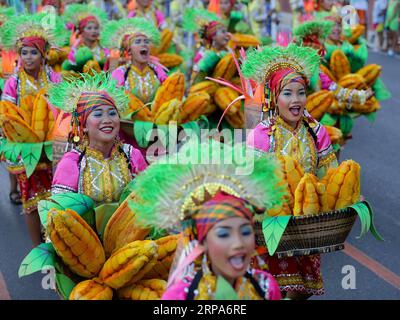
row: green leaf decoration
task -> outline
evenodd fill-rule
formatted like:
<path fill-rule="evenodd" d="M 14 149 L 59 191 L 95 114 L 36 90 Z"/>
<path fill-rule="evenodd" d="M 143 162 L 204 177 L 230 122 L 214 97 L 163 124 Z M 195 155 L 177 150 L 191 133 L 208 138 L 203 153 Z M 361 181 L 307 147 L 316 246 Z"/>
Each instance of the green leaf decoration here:
<path fill-rule="evenodd" d="M 32 274 L 38 271 L 41 271 L 43 267 L 50 266 L 54 266 L 56 257 L 56 253 L 54 248 L 51 243 L 42 243 L 30 251 L 30 252 L 23 260 L 20 266 L 18 273 L 19 278 Z"/>
<path fill-rule="evenodd" d="M 340 116 L 340 129 L 345 137 L 346 136 L 352 131 L 352 129 L 354 124 L 354 120 L 348 115 L 344 115 Z"/>
<path fill-rule="evenodd" d="M 16 163 L 21 152 L 22 144 L 20 143 L 16 143 L 6 142 L 4 146 L 3 145 L 3 150 L 5 158 L 10 161 Z"/>
<path fill-rule="evenodd" d="M 60 293 L 64 300 L 69 300 L 69 297 L 73 289 L 77 284 L 71 279 L 67 276 L 63 274 L 59 273 L 56 273 L 56 283 L 58 292 Z"/>
<path fill-rule="evenodd" d="M 335 152 L 339 151 L 341 148 L 340 144 L 338 143 L 336 143 L 332 145 L 332 147 L 334 151 Z"/>
<path fill-rule="evenodd" d="M 274 217 L 268 217 L 263 220 L 262 227 L 263 232 L 265 240 L 270 256 L 274 254 L 279 244 L 281 238 L 290 220 L 291 216 L 278 216 Z"/>
<path fill-rule="evenodd" d="M 382 237 L 377 231 L 373 221 L 373 211 L 370 205 L 367 201 L 361 201 L 349 207 L 353 208 L 357 213 L 360 219 L 361 227 L 361 234 L 357 237 L 358 239 L 362 237 L 370 230 L 372 234 L 377 240 L 381 241 L 385 241 Z"/>
<path fill-rule="evenodd" d="M 334 126 L 336 124 L 338 117 L 336 115 L 332 115 L 328 113 L 325 113 L 321 119 L 320 122 L 321 124 L 329 126 Z"/>
<path fill-rule="evenodd" d="M 215 296 L 215 300 L 239 300 L 238 296 L 236 292 L 229 282 L 223 277 L 218 275 L 217 280 Z"/>
<path fill-rule="evenodd" d="M 135 186 L 136 180 L 134 179 L 127 184 L 122 192 L 119 200 L 119 204 L 121 204 L 131 193 L 133 189 L 134 184 Z"/>
<path fill-rule="evenodd" d="M 150 133 L 153 128 L 153 122 L 135 121 L 133 127 L 134 132 L 134 136 L 137 142 L 139 147 L 145 148 L 148 146 L 150 138 Z"/>
<path fill-rule="evenodd" d="M 169 125 L 157 125 L 156 129 L 157 131 L 157 136 L 162 145 L 165 149 L 168 149 L 169 143 Z"/>
<path fill-rule="evenodd" d="M 38 211 L 40 220 L 42 225 L 45 227 L 47 226 L 47 218 L 49 210 L 54 208 L 59 210 L 63 210 L 63 207 L 52 201 L 46 200 L 40 200 L 38 204 Z"/>
<path fill-rule="evenodd" d="M 200 137 L 200 127 L 198 121 L 192 121 L 185 123 L 181 125 L 181 126 L 187 135 L 189 136 L 193 134 L 197 135 L 197 137 Z"/>
<path fill-rule="evenodd" d="M 389 90 L 386 87 L 384 83 L 381 78 L 378 78 L 373 85 L 372 88 L 375 94 L 376 99 L 379 101 L 381 101 L 386 100 L 391 98 L 391 94 Z"/>
<path fill-rule="evenodd" d="M 109 220 L 119 206 L 119 204 L 117 203 L 105 203 L 95 208 L 95 213 L 96 227 L 97 233 L 102 241 L 103 238 L 104 232 L 104 231 L 107 224 Z"/>
<path fill-rule="evenodd" d="M 43 143 L 24 143 L 22 146 L 21 150 L 21 154 L 26 172 L 26 174 L 28 178 L 31 176 L 40 160 L 42 152 Z"/>
<path fill-rule="evenodd" d="M 365 116 L 372 124 L 376 119 L 376 117 L 377 113 L 375 112 L 370 112 L 372 113 L 365 114 Z"/>
<path fill-rule="evenodd" d="M 51 161 L 53 161 L 53 142 L 51 141 L 48 141 L 44 142 L 44 150 L 48 159 Z"/>

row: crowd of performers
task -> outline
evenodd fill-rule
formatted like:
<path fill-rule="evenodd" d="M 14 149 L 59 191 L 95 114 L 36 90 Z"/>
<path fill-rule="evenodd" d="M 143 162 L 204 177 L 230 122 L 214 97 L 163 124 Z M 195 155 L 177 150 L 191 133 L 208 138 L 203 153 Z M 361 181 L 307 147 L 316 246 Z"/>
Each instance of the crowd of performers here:
<path fill-rule="evenodd" d="M 293 190 L 285 195 L 276 158 L 290 160 L 294 167 L 284 169 L 289 182 L 294 168 L 309 178 L 304 198 L 311 199 L 309 187 L 315 181 L 329 177 L 339 165 L 340 150 L 352 136 L 353 122 L 361 115 L 373 119 L 380 108 L 379 101 L 390 96 L 379 77 L 381 66 L 367 64 L 367 49 L 362 26 L 356 25 L 346 29 L 330 1 L 317 1 L 318 8 L 295 28 L 291 42 L 286 46 L 279 46 L 254 33 L 246 10 L 235 11 L 236 0 L 189 1 L 181 14 L 167 20 L 163 7 L 148 0 L 137 0 L 124 7 L 119 1 L 103 1 L 101 6 L 79 1 L 42 1 L 36 14 L 19 14 L 13 7 L 1 6 L 0 14 L 1 73 L 2 77 L 0 117 L 2 135 L 1 158 L 10 174 L 10 200 L 22 205 L 33 247 L 50 248 L 57 261 L 57 271 L 74 284 L 66 291 L 64 281 L 57 282 L 60 296 L 72 299 L 213 299 L 236 296 L 242 299 L 303 299 L 324 293 L 320 254 L 281 258 L 268 255 L 268 248 L 256 247 L 254 221 L 266 214 L 279 215 L 306 214 L 306 209 L 300 210 Z M 152 146 L 145 143 L 146 129 L 161 128 L 173 123 L 180 128 L 198 128 L 206 124 L 209 129 L 249 129 L 246 152 L 251 154 L 254 170 L 250 175 L 237 175 L 235 165 L 173 164 L 146 159 L 146 150 Z M 359 190 L 340 206 L 333 204 L 331 211 L 351 205 L 360 199 Z M 221 148 L 222 141 L 213 136 L 210 141 L 210 152 Z M 64 153 L 58 158 L 52 146 L 63 140 Z M 47 5 L 55 6 L 51 20 L 49 10 L 40 11 Z M 165 158 L 173 157 L 175 153 L 161 152 Z M 112 2 L 114 10 L 104 10 Z M 314 214 L 326 208 L 321 205 Z M 127 124 L 131 131 L 122 130 Z"/>

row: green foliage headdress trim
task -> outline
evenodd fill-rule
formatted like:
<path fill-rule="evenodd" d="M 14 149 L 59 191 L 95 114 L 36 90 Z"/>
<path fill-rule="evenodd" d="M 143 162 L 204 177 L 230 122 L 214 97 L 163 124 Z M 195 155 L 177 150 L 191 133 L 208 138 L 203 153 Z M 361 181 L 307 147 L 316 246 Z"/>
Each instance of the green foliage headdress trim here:
<path fill-rule="evenodd" d="M 247 58 L 243 63 L 241 69 L 244 76 L 253 80 L 260 84 L 266 83 L 275 72 L 283 69 L 290 68 L 303 74 L 309 81 L 318 70 L 319 70 L 320 58 L 316 50 L 308 47 L 301 47 L 292 43 L 285 47 L 278 46 L 276 47 L 264 47 L 260 49 L 251 49 L 247 54 Z"/>
<path fill-rule="evenodd" d="M 301 45 L 303 39 L 308 36 L 316 35 L 320 42 L 324 42 L 328 37 L 332 31 L 335 22 L 327 20 L 328 21 L 307 21 L 301 24 L 292 32 Z"/>
<path fill-rule="evenodd" d="M 189 32 L 196 32 L 203 28 L 205 24 L 206 24 L 213 21 L 221 21 L 221 19 L 214 13 L 204 9 L 194 8 L 189 8 L 185 10 L 183 17 L 183 23 L 182 21 L 183 30 Z"/>
<path fill-rule="evenodd" d="M 101 42 L 104 47 L 111 48 L 122 48 L 124 41 L 126 36 L 128 36 L 136 34 L 140 34 L 144 35 L 152 42 L 154 46 L 159 46 L 161 39 L 161 34 L 155 25 L 144 18 L 138 17 L 127 19 L 122 19 L 118 21 L 111 21 L 106 24 L 101 34 Z"/>
<path fill-rule="evenodd" d="M 16 14 L 15 9 L 12 7 L 8 8 L 0 8 L 0 26 L 5 22 Z"/>
<path fill-rule="evenodd" d="M 238 145 L 234 147 L 211 140 L 201 144 L 192 139 L 177 153 L 161 159 L 151 165 L 136 178 L 132 191 L 136 198 L 129 203 L 130 208 L 134 211 L 141 225 L 165 229 L 175 229 L 180 227 L 183 220 L 190 221 L 191 216 L 199 206 L 213 196 L 220 190 L 232 195 L 246 200 L 253 205 L 262 208 L 271 208 L 281 204 L 284 191 L 278 187 L 281 177 L 277 173 L 277 165 L 270 155 L 264 154 L 260 156 L 252 149 L 247 148 L 243 145 Z M 224 154 L 219 161 L 214 161 L 217 154 Z M 236 156 L 242 155 L 239 166 Z M 239 173 L 238 168 L 249 169 Z"/>
<path fill-rule="evenodd" d="M 90 16 L 94 16 L 102 27 L 108 20 L 107 13 L 97 7 L 93 5 L 83 4 L 72 4 L 67 6 L 63 15 L 63 20 L 67 23 L 71 23 L 78 29 L 80 21 Z"/>
<path fill-rule="evenodd" d="M 43 38 L 47 42 L 48 46 L 55 47 L 60 47 L 65 45 L 69 37 L 68 32 L 64 27 L 62 20 L 54 14 L 42 13 L 37 13 L 39 14 L 29 15 L 15 16 L 4 23 L 1 28 L 1 33 L 2 45 L 7 49 L 14 49 L 16 46 L 19 50 L 19 40 L 23 39 L 23 38 L 35 36 Z"/>
<path fill-rule="evenodd" d="M 114 102 L 117 109 L 121 115 L 128 107 L 129 99 L 125 94 L 124 89 L 117 87 L 116 80 L 112 78 L 110 74 L 102 73 L 95 73 L 94 75 L 86 74 L 81 74 L 81 78 L 73 78 L 68 81 L 64 81 L 58 84 L 52 85 L 49 89 L 49 101 L 56 107 L 68 113 L 72 113 L 77 110 L 77 105 L 83 93 L 91 92 L 89 93 L 97 92 L 106 92 Z"/>

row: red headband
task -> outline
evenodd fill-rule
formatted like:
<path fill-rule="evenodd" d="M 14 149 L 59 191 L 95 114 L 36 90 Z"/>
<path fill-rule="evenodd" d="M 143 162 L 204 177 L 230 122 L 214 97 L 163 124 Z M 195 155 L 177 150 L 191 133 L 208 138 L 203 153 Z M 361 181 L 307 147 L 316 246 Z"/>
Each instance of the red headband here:
<path fill-rule="evenodd" d="M 79 21 L 79 32 L 82 33 L 84 28 L 88 25 L 89 22 L 94 22 L 98 24 L 99 24 L 98 19 L 97 21 L 96 17 L 92 16 L 89 16 Z"/>
<path fill-rule="evenodd" d="M 47 41 L 41 37 L 35 36 L 33 36 L 29 37 L 21 38 L 20 43 L 21 48 L 24 47 L 32 47 L 37 49 L 41 53 L 42 57 L 45 57 L 46 47 Z"/>

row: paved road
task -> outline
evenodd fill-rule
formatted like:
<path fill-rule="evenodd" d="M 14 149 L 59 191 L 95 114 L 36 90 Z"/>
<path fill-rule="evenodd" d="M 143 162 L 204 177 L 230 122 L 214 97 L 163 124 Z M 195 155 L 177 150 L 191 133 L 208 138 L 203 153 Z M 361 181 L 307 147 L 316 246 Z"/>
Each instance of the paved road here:
<path fill-rule="evenodd" d="M 399 197 L 400 183 L 400 174 L 398 168 L 400 157 L 400 91 L 398 75 L 400 68 L 400 61 L 383 55 L 370 53 L 370 62 L 383 64 L 383 78 L 393 95 L 392 99 L 385 102 L 375 122 L 371 123 L 364 119 L 357 120 L 353 131 L 354 139 L 350 141 L 341 156 L 341 160 L 352 158 L 362 165 L 362 193 L 370 202 L 375 210 L 377 227 L 386 241 L 380 243 L 369 235 L 360 240 L 356 238 L 361 228 L 357 223 L 348 239 L 350 246 L 344 251 L 324 255 L 322 268 L 325 282 L 326 295 L 312 299 L 400 299 L 400 250 L 400 201 Z M 42 289 L 41 282 L 44 275 L 40 274 L 19 279 L 17 273 L 19 265 L 25 255 L 30 249 L 30 244 L 20 207 L 12 206 L 8 200 L 8 175 L 2 167 L 0 173 L 1 188 L 0 195 L 0 299 L 59 299 L 53 291 Z M 355 288 L 343 289 L 342 280 L 349 273 L 345 270 L 355 270 Z"/>

